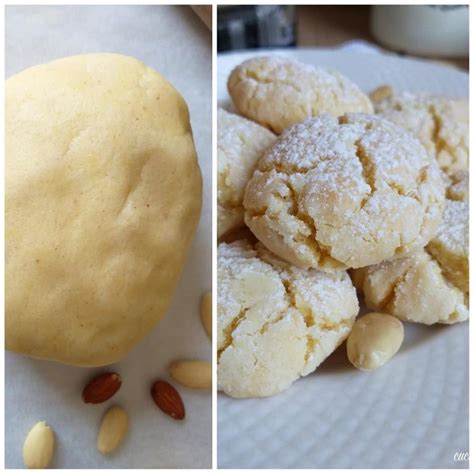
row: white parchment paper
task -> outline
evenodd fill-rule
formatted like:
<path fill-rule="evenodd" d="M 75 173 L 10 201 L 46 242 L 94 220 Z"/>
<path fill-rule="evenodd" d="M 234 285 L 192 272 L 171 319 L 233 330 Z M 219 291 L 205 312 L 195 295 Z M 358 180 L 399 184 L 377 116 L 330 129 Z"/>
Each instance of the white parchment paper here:
<path fill-rule="evenodd" d="M 211 287 L 211 191 L 212 187 L 211 98 L 211 34 L 188 6 L 6 6 L 6 73 L 7 77 L 27 67 L 69 55 L 94 52 L 114 52 L 134 56 L 160 72 L 180 91 L 189 106 L 194 135 L 204 182 L 203 208 L 199 227 L 185 268 L 167 316 L 155 329 L 128 357 L 111 368 L 120 373 L 123 379 L 122 388 L 111 401 L 97 406 L 84 405 L 80 396 L 85 382 L 99 370 L 77 368 L 32 359 L 11 353 L 6 353 L 5 406 L 5 460 L 7 468 L 23 468 L 21 452 L 24 438 L 33 424 L 44 419 L 56 430 L 57 446 L 53 468 L 206 468 L 211 466 L 212 417 L 211 393 L 194 391 L 179 387 L 187 412 L 186 421 L 178 422 L 168 417 L 156 408 L 149 394 L 151 382 L 157 378 L 166 377 L 169 361 L 180 358 L 211 359 L 211 345 L 201 326 L 199 315 L 199 301 L 202 293 Z M 96 437 L 100 420 L 107 407 L 119 403 L 129 412 L 130 430 L 122 448 L 110 457 L 102 457 L 96 450 Z"/>

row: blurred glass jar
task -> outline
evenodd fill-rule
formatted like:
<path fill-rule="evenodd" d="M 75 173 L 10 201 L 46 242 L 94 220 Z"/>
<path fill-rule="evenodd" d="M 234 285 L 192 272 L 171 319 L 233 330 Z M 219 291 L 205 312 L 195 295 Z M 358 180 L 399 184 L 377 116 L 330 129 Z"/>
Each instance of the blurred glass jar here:
<path fill-rule="evenodd" d="M 450 57 L 467 57 L 469 53 L 469 5 L 405 5 L 391 6 L 379 5 L 372 7 L 371 18 L 371 31 L 376 40 L 383 45 L 401 52 L 425 56 Z"/>
<path fill-rule="evenodd" d="M 217 21 L 218 37 L 218 51 L 272 47 L 286 47 L 295 46 L 296 38 L 295 7 L 282 5 L 220 5 L 218 9 Z"/>

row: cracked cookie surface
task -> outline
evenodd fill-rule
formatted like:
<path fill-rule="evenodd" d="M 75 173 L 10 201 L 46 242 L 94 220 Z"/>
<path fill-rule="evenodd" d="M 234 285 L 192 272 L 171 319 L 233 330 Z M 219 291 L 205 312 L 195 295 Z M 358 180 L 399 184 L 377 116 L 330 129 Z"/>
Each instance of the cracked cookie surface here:
<path fill-rule="evenodd" d="M 89 54 L 66 58 L 30 68 L 6 80 L 6 194 L 6 269 L 5 337 L 7 349 L 44 359 L 82 366 L 99 366 L 118 361 L 163 317 L 171 298 L 199 219 L 201 203 L 201 178 L 193 142 L 187 106 L 177 91 L 158 73 L 134 58 L 113 54 Z"/>
<path fill-rule="evenodd" d="M 425 249 L 417 251 L 406 257 L 352 271 L 351 275 L 356 286 L 364 295 L 366 305 L 370 308 L 391 313 L 401 319 L 425 324 L 444 323 L 448 324 L 465 321 L 468 317 L 469 281 L 469 210 L 467 201 L 454 201 L 447 198 L 442 223 L 435 236 L 428 244 Z"/>
<path fill-rule="evenodd" d="M 425 246 L 435 233 L 441 221 L 445 198 L 445 186 L 438 166 L 416 139 L 388 120 L 365 114 L 347 114 L 338 118 L 325 114 L 315 118 L 309 119 L 286 130 L 260 160 L 253 176 L 247 186 L 244 201 L 246 224 L 263 244 L 280 257 L 302 268 L 317 268 L 327 271 L 362 267 L 403 255 L 411 250 Z"/>
<path fill-rule="evenodd" d="M 356 287 L 363 293 L 366 306 L 371 309 L 391 314 L 403 320 L 430 325 L 437 323 L 451 324 L 468 320 L 468 301 L 467 296 L 444 276 L 441 264 L 423 248 L 408 256 L 379 264 L 351 271 L 351 276 Z"/>
<path fill-rule="evenodd" d="M 315 270 L 304 271 L 280 260 L 259 243 L 254 247 L 248 241 L 243 240 L 228 244 L 220 244 L 218 248 L 218 284 L 217 337 L 218 359 L 218 389 L 234 397 L 261 397 L 273 395 L 288 388 L 293 381 L 312 372 L 348 335 L 359 309 L 356 292 L 346 271 L 329 274 Z"/>
<path fill-rule="evenodd" d="M 446 278 L 455 286 L 465 293 L 469 293 L 469 205 L 468 201 L 455 201 L 448 199 L 446 205 L 443 215 L 443 221 L 436 235 L 428 244 L 426 249 L 439 263 Z"/>
<path fill-rule="evenodd" d="M 466 170 L 460 170 L 447 177 L 446 198 L 456 201 L 469 201 L 469 172 Z"/>
<path fill-rule="evenodd" d="M 262 154 L 274 141 L 276 136 L 267 129 L 249 120 L 219 108 L 217 119 L 217 204 L 218 208 L 217 223 L 217 229 L 218 237 L 244 226 L 244 209 L 242 203 L 246 185 L 254 171 L 258 160 Z"/>
<path fill-rule="evenodd" d="M 401 92 L 394 91 L 390 86 L 382 86 L 371 94 L 374 105 L 375 112 L 379 115 L 392 121 L 408 131 L 418 138 L 426 149 L 428 153 L 436 158 L 441 168 L 446 172 L 451 174 L 459 170 L 468 168 L 469 154 L 469 120 L 468 99 L 458 98 L 439 97 L 421 93 Z"/>
<path fill-rule="evenodd" d="M 328 113 L 337 117 L 346 112 L 364 112 L 371 113 L 373 108 L 369 98 L 350 80 L 338 72 L 319 68 L 284 57 L 274 56 L 270 57 L 258 57 L 245 61 L 233 70 L 228 81 L 228 90 L 239 113 L 274 131 L 278 134 L 291 125 L 322 113 Z"/>

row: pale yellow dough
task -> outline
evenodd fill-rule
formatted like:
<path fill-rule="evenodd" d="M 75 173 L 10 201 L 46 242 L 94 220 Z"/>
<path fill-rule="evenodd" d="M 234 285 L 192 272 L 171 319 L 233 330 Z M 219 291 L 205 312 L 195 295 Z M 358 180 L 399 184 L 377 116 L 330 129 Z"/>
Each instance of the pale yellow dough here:
<path fill-rule="evenodd" d="M 219 109 L 217 119 L 217 203 L 218 210 L 217 221 L 217 229 L 218 237 L 244 226 L 244 209 L 242 203 L 246 185 L 254 171 L 258 160 L 262 154 L 275 140 L 275 135 L 265 128 L 251 121 L 237 115 L 228 112 L 223 109 Z"/>
<path fill-rule="evenodd" d="M 469 160 L 469 114 L 468 99 L 440 97 L 419 93 L 397 92 L 388 86 L 383 86 L 371 94 L 376 113 L 394 122 L 410 132 L 419 139 L 429 153 L 436 158 L 441 168 L 448 173 L 453 173 L 461 169 L 467 169 Z"/>
<path fill-rule="evenodd" d="M 254 247 L 244 239 L 230 244 L 220 244 L 218 248 L 218 294 L 217 317 L 218 389 L 234 397 L 261 397 L 273 395 L 286 389 L 297 379 L 314 371 L 318 366 L 348 335 L 359 309 L 356 293 L 347 272 L 328 274 L 316 270 L 304 271 L 282 261 L 272 254 L 259 243 Z"/>
<path fill-rule="evenodd" d="M 8 79 L 6 83 L 6 275 L 5 337 L 7 349 L 33 356 L 79 366 L 100 366 L 118 361 L 151 330 L 167 309 L 199 219 L 201 204 L 201 178 L 192 137 L 187 106 L 177 91 L 159 74 L 133 58 L 112 54 L 91 54 L 66 58 L 28 69 Z"/>
<path fill-rule="evenodd" d="M 228 90 L 239 113 L 274 131 L 278 134 L 291 125 L 322 113 L 338 116 L 346 112 L 373 112 L 371 101 L 354 83 L 338 72 L 324 69 L 283 57 L 273 56 L 253 58 L 242 63 L 233 70 L 228 80 Z"/>
<path fill-rule="evenodd" d="M 282 258 L 302 268 L 317 268 L 329 271 L 367 266 L 395 257 L 399 257 L 417 248 L 423 248 L 434 235 L 441 221 L 445 198 L 445 186 L 438 166 L 416 139 L 388 120 L 365 114 L 347 114 L 338 118 L 325 114 L 296 125 L 285 131 L 259 161 L 257 169 L 248 184 L 244 200 L 245 222 L 261 242 Z"/>

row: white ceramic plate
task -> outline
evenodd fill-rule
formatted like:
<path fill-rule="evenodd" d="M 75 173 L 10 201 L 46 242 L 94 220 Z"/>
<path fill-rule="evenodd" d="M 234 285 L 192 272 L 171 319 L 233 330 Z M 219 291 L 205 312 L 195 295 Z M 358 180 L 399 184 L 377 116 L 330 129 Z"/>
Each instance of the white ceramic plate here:
<path fill-rule="evenodd" d="M 105 51 L 131 55 L 140 59 L 166 76 L 182 94 L 188 104 L 204 183 L 203 207 L 199 227 L 171 306 L 164 320 L 122 361 L 110 368 L 119 371 L 123 380 L 122 389 L 108 402 L 97 406 L 84 405 L 80 395 L 85 382 L 99 370 L 68 367 L 55 363 L 35 360 L 12 353 L 6 353 L 5 406 L 5 459 L 7 468 L 22 468 L 22 447 L 24 438 L 34 423 L 45 419 L 56 431 L 57 447 L 53 468 L 206 468 L 211 466 L 212 438 L 212 405 L 210 392 L 179 388 L 186 407 L 186 421 L 177 422 L 163 414 L 154 404 L 149 394 L 151 381 L 160 377 L 168 379 L 167 366 L 171 360 L 182 358 L 210 359 L 212 349 L 199 319 L 199 301 L 202 293 L 211 287 L 212 160 L 211 127 L 212 117 L 211 88 L 211 35 L 189 7 L 148 5 L 142 6 L 27 6 L 6 8 L 6 72 L 8 76 L 29 66 L 72 54 Z M 130 430 L 122 447 L 113 456 L 103 457 L 96 450 L 97 429 L 105 409 L 113 404 L 121 404 L 129 412 Z"/>
<path fill-rule="evenodd" d="M 272 398 L 239 400 L 218 394 L 218 465 L 222 468 L 468 468 L 468 463 L 455 461 L 456 453 L 468 452 L 468 323 L 458 325 L 426 327 L 407 323 L 405 340 L 401 350 L 387 365 L 373 373 L 362 373 L 353 368 L 347 360 L 344 344 L 312 374 L 296 382 L 286 391 Z M 337 69 L 357 83 L 366 92 L 387 83 L 401 89 L 462 96 L 468 96 L 468 75 L 457 70 L 420 61 L 376 54 L 360 54 L 337 51 L 338 50 L 284 50 L 276 52 L 312 64 Z M 221 106 L 230 107 L 230 100 L 226 91 L 226 79 L 234 66 L 256 53 L 222 55 L 218 56 L 218 101 Z"/>

